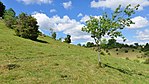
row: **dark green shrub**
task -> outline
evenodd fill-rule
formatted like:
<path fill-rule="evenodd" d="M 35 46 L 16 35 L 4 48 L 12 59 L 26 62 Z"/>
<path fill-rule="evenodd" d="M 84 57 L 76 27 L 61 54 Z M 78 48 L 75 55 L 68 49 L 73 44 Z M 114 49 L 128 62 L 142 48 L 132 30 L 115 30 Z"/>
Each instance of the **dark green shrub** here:
<path fill-rule="evenodd" d="M 126 60 L 129 60 L 128 56 L 127 58 L 126 56 Z"/>
<path fill-rule="evenodd" d="M 39 34 L 37 22 L 35 18 L 34 18 L 30 15 L 28 15 L 24 13 L 23 13 L 19 15 L 17 20 L 17 24 L 15 28 L 15 31 L 17 36 L 29 39 L 33 40 L 37 40 L 38 34 Z"/>
<path fill-rule="evenodd" d="M 100 53 L 101 55 L 105 55 L 105 53 L 101 51 Z"/>
<path fill-rule="evenodd" d="M 149 58 L 147 58 L 144 63 L 145 64 L 149 64 Z"/>
<path fill-rule="evenodd" d="M 128 50 L 125 50 L 125 53 L 128 53 Z"/>
<path fill-rule="evenodd" d="M 0 0 L 0 17 L 3 17 L 5 10 L 5 6 Z"/>
<path fill-rule="evenodd" d="M 134 52 L 134 49 L 131 51 Z"/>
<path fill-rule="evenodd" d="M 56 40 L 56 32 L 53 32 L 52 34 L 52 38 Z"/>

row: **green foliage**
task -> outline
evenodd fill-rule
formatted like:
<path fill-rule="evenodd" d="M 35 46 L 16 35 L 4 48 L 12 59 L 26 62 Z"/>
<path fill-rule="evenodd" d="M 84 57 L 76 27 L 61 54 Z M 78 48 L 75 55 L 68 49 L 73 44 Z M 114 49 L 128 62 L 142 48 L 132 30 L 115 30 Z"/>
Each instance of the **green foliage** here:
<path fill-rule="evenodd" d="M 3 17 L 5 10 L 5 6 L 0 0 L 0 17 Z"/>
<path fill-rule="evenodd" d="M 93 42 L 87 42 L 86 47 L 94 47 L 95 46 Z"/>
<path fill-rule="evenodd" d="M 53 32 L 52 34 L 52 38 L 56 40 L 56 32 Z"/>
<path fill-rule="evenodd" d="M 71 43 L 71 35 L 67 35 L 67 36 L 64 41 L 66 43 Z"/>
<path fill-rule="evenodd" d="M 92 36 L 93 39 L 94 37 L 96 44 L 100 44 L 99 43 L 102 37 L 104 37 L 106 34 L 112 38 L 117 37 L 115 38 L 120 37 L 121 37 L 125 40 L 122 34 L 119 30 L 120 30 L 126 27 L 132 25 L 130 24 L 134 24 L 130 18 L 131 18 L 131 15 L 135 13 L 134 11 L 138 9 L 139 5 L 136 6 L 132 8 L 131 5 L 129 5 L 124 9 L 125 10 L 121 9 L 121 5 L 120 4 L 118 8 L 116 8 L 116 9 L 112 15 L 112 18 L 107 15 L 107 13 L 104 13 L 100 18 L 90 17 L 90 20 L 86 21 L 86 26 L 83 27 L 82 30 L 83 31 L 91 34 Z"/>
<path fill-rule="evenodd" d="M 81 44 L 79 43 L 76 45 L 81 46 Z"/>
<path fill-rule="evenodd" d="M 34 18 L 30 15 L 24 14 L 26 13 L 21 13 L 18 17 L 17 22 L 17 26 L 16 24 L 15 31 L 17 36 L 29 39 L 33 40 L 37 40 L 38 34 L 39 34 L 37 22 L 35 18 Z"/>
<path fill-rule="evenodd" d="M 4 17 L 5 22 L 7 27 L 14 29 L 13 28 L 15 24 L 16 26 L 16 21 L 15 12 L 11 7 L 10 9 L 6 10 L 3 17 Z"/>
<path fill-rule="evenodd" d="M 134 22 L 132 22 L 131 18 L 132 14 L 134 14 L 136 9 L 137 11 L 139 6 L 140 5 L 134 6 L 136 7 L 131 7 L 131 5 L 128 5 L 125 9 L 121 9 L 121 5 L 120 4 L 118 8 L 116 8 L 116 9 L 112 15 L 112 17 L 108 16 L 109 15 L 105 12 L 102 16 L 98 18 L 94 17 L 92 17 L 91 15 L 90 20 L 86 21 L 86 23 L 84 27 L 83 26 L 82 31 L 89 33 L 90 33 L 92 38 L 94 38 L 94 40 L 96 44 L 98 47 L 98 53 L 99 51 L 100 52 L 100 48 L 99 44 L 101 43 L 101 38 L 102 38 L 106 35 L 107 35 L 114 39 L 114 38 L 121 37 L 124 41 L 126 40 L 124 36 L 122 34 L 120 30 L 131 25 L 132 24 L 134 24 Z M 100 53 L 99 53 L 98 57 L 98 61 L 100 67 L 101 66 Z"/>
<path fill-rule="evenodd" d="M 128 53 L 128 50 L 125 50 L 125 53 Z"/>
<path fill-rule="evenodd" d="M 146 44 L 142 50 L 145 51 L 149 51 L 149 44 L 147 42 Z"/>
<path fill-rule="evenodd" d="M 149 64 L 149 58 L 147 58 L 144 63 L 145 64 Z"/>

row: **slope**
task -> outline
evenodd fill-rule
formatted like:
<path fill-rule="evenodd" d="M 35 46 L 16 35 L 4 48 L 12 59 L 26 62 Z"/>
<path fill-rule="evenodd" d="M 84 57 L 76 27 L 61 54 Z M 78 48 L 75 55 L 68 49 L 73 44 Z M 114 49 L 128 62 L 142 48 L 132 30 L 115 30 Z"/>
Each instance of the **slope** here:
<path fill-rule="evenodd" d="M 127 60 L 112 57 L 108 56 L 102 56 L 102 61 L 104 65 L 104 68 L 98 68 L 97 65 L 97 52 L 93 51 L 90 49 L 85 48 L 56 41 L 48 37 L 44 37 L 40 36 L 38 41 L 34 41 L 22 38 L 15 36 L 15 34 L 13 30 L 9 29 L 4 25 L 3 21 L 0 21 L 0 83 L 3 84 L 56 84 L 69 84 L 73 83 L 74 84 L 90 84 L 94 83 L 107 84 L 147 84 L 149 80 L 149 66 L 144 64 L 141 64 Z"/>

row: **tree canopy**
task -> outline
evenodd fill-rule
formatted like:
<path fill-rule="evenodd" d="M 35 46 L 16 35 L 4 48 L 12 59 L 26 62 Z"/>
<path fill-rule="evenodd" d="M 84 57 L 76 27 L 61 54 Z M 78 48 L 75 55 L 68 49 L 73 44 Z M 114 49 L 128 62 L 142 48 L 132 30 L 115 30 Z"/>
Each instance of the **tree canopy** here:
<path fill-rule="evenodd" d="M 0 17 L 3 17 L 5 10 L 5 6 L 0 0 Z"/>
<path fill-rule="evenodd" d="M 30 15 L 24 14 L 26 13 L 21 13 L 18 17 L 17 22 L 16 29 L 15 27 L 16 34 L 17 36 L 29 39 L 34 40 L 38 39 L 37 38 L 39 33 L 38 28 L 37 22 L 35 18 Z"/>
<path fill-rule="evenodd" d="M 98 59 L 99 65 L 101 65 L 100 54 L 100 47 L 99 45 L 101 41 L 101 37 L 102 38 L 106 35 L 107 35 L 112 38 L 114 38 L 121 37 L 124 41 L 126 40 L 124 36 L 122 34 L 120 30 L 124 29 L 126 27 L 130 26 L 131 24 L 135 24 L 134 23 L 131 19 L 132 14 L 135 14 L 135 10 L 138 10 L 139 5 L 135 6 L 136 7 L 131 7 L 130 3 L 129 5 L 124 8 L 126 9 L 122 9 L 120 4 L 119 6 L 118 6 L 113 13 L 112 16 L 108 16 L 108 15 L 105 11 L 105 14 L 104 12 L 102 16 L 98 18 L 94 17 L 91 16 L 89 20 L 85 22 L 87 23 L 85 25 L 82 29 L 82 31 L 89 33 L 90 33 L 92 38 L 94 38 L 95 42 L 98 47 L 98 50 L 99 54 Z"/>

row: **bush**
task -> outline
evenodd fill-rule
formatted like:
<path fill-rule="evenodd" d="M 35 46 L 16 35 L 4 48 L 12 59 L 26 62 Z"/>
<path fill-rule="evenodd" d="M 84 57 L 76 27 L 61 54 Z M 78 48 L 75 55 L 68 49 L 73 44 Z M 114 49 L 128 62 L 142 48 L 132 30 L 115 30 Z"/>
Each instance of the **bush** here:
<path fill-rule="evenodd" d="M 125 50 L 125 53 L 128 53 L 128 50 Z"/>
<path fill-rule="evenodd" d="M 110 51 L 106 50 L 106 54 L 107 53 Z"/>
<path fill-rule="evenodd" d="M 147 58 L 144 63 L 145 64 L 149 64 L 149 58 Z"/>
<path fill-rule="evenodd" d="M 17 36 L 29 39 L 33 40 L 37 40 L 38 34 L 39 34 L 37 22 L 35 18 L 34 18 L 30 15 L 28 15 L 24 13 L 23 13 L 19 15 L 17 20 L 17 24 L 15 28 L 15 31 Z"/>
<path fill-rule="evenodd" d="M 126 60 L 129 60 L 128 56 L 127 58 L 126 56 Z"/>
<path fill-rule="evenodd" d="M 100 53 L 101 55 L 105 55 L 105 54 L 102 50 Z"/>
<path fill-rule="evenodd" d="M 118 48 L 115 50 L 118 51 Z"/>
<path fill-rule="evenodd" d="M 134 50 L 131 51 L 134 52 Z"/>

